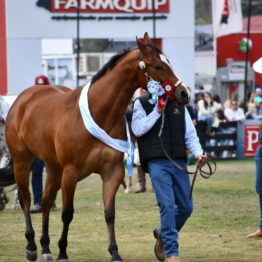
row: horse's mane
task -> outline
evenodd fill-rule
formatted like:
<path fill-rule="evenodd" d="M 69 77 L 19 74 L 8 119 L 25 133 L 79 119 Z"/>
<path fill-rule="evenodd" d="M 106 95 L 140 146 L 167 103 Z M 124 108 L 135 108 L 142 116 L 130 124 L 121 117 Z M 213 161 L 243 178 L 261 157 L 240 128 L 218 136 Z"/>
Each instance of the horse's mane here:
<path fill-rule="evenodd" d="M 98 72 L 92 77 L 91 84 L 92 84 L 99 79 L 108 71 L 112 69 L 116 64 L 118 60 L 132 51 L 133 50 L 127 49 L 125 49 L 125 50 L 113 56 Z M 150 44 L 146 46 L 148 46 L 152 48 L 153 50 L 159 54 L 161 54 L 162 53 L 160 49 L 157 47 L 151 44 Z"/>
<path fill-rule="evenodd" d="M 102 77 L 107 71 L 112 69 L 116 64 L 118 60 L 124 56 L 132 51 L 133 50 L 127 49 L 113 56 L 98 72 L 92 77 L 91 84 L 93 83 Z"/>

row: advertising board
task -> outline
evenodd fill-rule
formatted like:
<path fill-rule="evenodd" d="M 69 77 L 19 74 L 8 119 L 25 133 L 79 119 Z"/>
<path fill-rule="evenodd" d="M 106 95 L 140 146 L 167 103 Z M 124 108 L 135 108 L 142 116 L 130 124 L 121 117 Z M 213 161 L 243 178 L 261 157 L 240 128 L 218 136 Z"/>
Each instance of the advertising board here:
<path fill-rule="evenodd" d="M 239 159 L 254 157 L 256 152 L 256 150 L 259 144 L 258 138 L 259 128 L 260 130 L 261 121 L 257 120 L 245 120 L 244 122 L 240 122 L 238 123 L 237 132 L 237 158 L 241 158 Z"/>

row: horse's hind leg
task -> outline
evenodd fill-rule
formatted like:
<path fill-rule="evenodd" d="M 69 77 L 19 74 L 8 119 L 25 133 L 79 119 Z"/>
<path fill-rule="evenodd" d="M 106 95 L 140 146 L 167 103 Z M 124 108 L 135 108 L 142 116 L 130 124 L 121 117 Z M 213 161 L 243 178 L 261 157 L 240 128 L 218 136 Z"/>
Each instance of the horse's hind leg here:
<path fill-rule="evenodd" d="M 26 226 L 25 235 L 27 240 L 27 244 L 25 253 L 26 257 L 29 261 L 35 261 L 37 258 L 37 247 L 35 243 L 35 233 L 33 228 L 31 219 L 30 210 L 31 198 L 29 188 L 29 178 L 31 165 L 33 160 L 33 156 L 26 158 L 26 154 L 21 154 L 20 158 L 13 157 L 14 172 L 17 185 L 18 185 L 18 190 L 20 202 L 24 214 Z"/>
<path fill-rule="evenodd" d="M 45 186 L 45 189 L 42 200 L 42 234 L 40 242 L 41 242 L 42 250 L 42 261 L 52 261 L 52 255 L 49 246 L 50 242 L 49 233 L 49 218 L 50 210 L 54 201 L 56 197 L 57 191 L 58 191 L 60 187 L 61 175 L 61 170 L 55 168 L 50 166 L 47 166 L 47 174 Z"/>
<path fill-rule="evenodd" d="M 115 233 L 115 196 L 120 184 L 122 183 L 124 176 L 124 169 L 122 165 L 118 165 L 113 170 L 109 168 L 106 170 L 111 170 L 102 174 L 103 184 L 103 193 L 105 220 L 107 225 L 109 237 L 109 245 L 108 250 L 112 257 L 112 262 L 122 262 L 122 258 L 120 256 L 118 252 L 118 247 L 116 242 Z"/>
<path fill-rule="evenodd" d="M 68 232 L 69 228 L 69 225 L 73 218 L 74 210 L 73 200 L 77 182 L 78 180 L 78 176 L 77 171 L 75 167 L 71 165 L 67 165 L 69 166 L 64 167 L 61 183 L 62 198 L 63 206 L 62 214 L 63 230 L 60 239 L 58 243 L 60 251 L 59 252 L 58 258 L 57 260 L 61 262 L 69 262 L 69 261 L 66 250 L 68 242 L 67 241 Z"/>

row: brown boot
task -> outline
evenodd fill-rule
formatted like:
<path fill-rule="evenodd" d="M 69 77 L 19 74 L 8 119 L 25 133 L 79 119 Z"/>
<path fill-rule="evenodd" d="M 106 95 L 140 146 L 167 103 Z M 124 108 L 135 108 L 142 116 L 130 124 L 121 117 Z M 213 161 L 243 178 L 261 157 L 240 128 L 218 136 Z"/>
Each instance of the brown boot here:
<path fill-rule="evenodd" d="M 181 262 L 181 261 L 178 256 L 170 256 L 172 257 L 167 257 L 166 260 L 166 262 Z"/>
<path fill-rule="evenodd" d="M 141 193 L 146 191 L 146 175 L 141 166 L 139 164 L 137 167 L 138 180 L 137 189 L 135 192 L 136 193 Z"/>
<path fill-rule="evenodd" d="M 155 254 L 157 259 L 160 261 L 164 261 L 165 259 L 164 248 L 164 244 L 160 236 L 160 228 L 158 227 L 153 230 L 154 237 L 156 238 L 156 243 L 154 249 Z"/>
<path fill-rule="evenodd" d="M 262 238 L 262 232 L 259 228 L 257 231 L 251 234 L 247 235 L 247 238 Z"/>

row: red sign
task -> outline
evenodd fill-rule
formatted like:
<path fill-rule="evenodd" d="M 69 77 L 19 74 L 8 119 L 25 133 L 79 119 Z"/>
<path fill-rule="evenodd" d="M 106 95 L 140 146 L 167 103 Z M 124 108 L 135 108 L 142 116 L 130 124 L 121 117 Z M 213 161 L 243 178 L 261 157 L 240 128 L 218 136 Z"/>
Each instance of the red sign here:
<path fill-rule="evenodd" d="M 0 90 L 0 95 L 6 95 L 7 91 L 7 85 L 8 87 L 7 78 L 7 38 L 6 19 L 6 14 L 5 10 L 6 6 L 5 1 L 0 1 L 0 47 L 1 45 L 0 54 L 0 65 L 1 63 L 0 76 L 1 81 Z"/>
<path fill-rule="evenodd" d="M 150 0 L 51 0 L 51 12 L 56 13 L 76 13 L 76 9 L 79 1 L 79 8 L 81 13 L 134 13 L 152 13 L 153 9 L 152 2 L 154 1 Z M 169 13 L 169 0 L 154 0 L 155 6 L 155 13 Z"/>
<path fill-rule="evenodd" d="M 244 134 L 244 140 L 245 138 L 244 145 L 244 157 L 253 157 L 259 144 L 258 137 L 260 126 L 258 125 L 245 125 Z"/>

